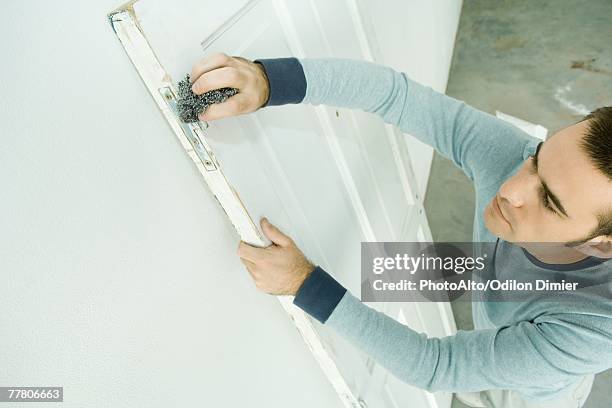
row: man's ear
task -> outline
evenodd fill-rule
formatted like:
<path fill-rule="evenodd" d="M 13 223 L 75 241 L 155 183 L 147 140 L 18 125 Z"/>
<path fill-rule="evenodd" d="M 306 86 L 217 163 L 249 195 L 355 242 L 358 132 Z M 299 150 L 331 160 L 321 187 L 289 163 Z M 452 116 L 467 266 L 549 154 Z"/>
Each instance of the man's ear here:
<path fill-rule="evenodd" d="M 601 236 L 595 237 L 585 242 L 574 247 L 574 249 L 579 251 L 587 255 L 596 257 L 601 258 L 612 258 L 612 236 L 602 235 Z"/>

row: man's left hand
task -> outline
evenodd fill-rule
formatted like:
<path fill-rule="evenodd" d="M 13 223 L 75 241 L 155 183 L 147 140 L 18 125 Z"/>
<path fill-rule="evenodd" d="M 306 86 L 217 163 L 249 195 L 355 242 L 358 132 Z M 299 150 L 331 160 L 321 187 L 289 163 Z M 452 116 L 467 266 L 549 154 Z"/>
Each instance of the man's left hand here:
<path fill-rule="evenodd" d="M 314 270 L 314 266 L 304 255 L 291 238 L 283 233 L 265 218 L 261 220 L 262 231 L 273 244 L 265 248 L 258 248 L 241 241 L 238 247 L 238 255 L 253 279 L 257 288 L 269 294 L 276 295 L 295 295 L 308 275 Z"/>

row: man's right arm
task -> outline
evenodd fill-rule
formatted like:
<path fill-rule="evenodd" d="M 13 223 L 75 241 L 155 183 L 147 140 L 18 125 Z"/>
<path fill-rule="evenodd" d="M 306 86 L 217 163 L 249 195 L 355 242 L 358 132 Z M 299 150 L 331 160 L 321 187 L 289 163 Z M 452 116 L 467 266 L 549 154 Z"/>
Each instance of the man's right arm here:
<path fill-rule="evenodd" d="M 264 107 L 294 103 L 319 104 L 363 110 L 379 115 L 385 122 L 397 126 L 400 130 L 413 136 L 436 149 L 440 153 L 454 162 L 478 186 L 486 186 L 503 181 L 512 170 L 536 148 L 537 140 L 508 124 L 488 114 L 473 108 L 463 102 L 439 93 L 408 78 L 405 73 L 398 72 L 389 67 L 365 61 L 339 58 L 279 58 L 254 60 L 264 66 L 270 89 L 270 96 Z"/>

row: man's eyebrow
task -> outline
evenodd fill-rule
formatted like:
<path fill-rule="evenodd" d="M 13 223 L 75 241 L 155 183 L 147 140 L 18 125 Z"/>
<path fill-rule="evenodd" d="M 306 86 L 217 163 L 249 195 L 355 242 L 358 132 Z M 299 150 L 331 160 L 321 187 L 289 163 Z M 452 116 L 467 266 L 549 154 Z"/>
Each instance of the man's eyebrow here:
<path fill-rule="evenodd" d="M 541 178 L 538 173 L 542 186 L 545 193 L 555 205 L 559 210 L 562 214 L 569 218 L 569 216 L 557 196 L 550 190 L 545 182 Z M 545 142 L 540 142 L 537 147 L 533 157 L 533 163 L 537 175 L 538 165 L 538 156 L 542 146 Z"/>

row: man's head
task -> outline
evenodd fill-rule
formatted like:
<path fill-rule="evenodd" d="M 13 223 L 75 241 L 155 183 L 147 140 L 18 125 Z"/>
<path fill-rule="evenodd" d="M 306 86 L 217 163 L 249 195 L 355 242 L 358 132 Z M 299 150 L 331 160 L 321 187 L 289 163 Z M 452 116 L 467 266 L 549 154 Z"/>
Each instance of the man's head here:
<path fill-rule="evenodd" d="M 612 107 L 604 107 L 594 111 L 581 121 L 558 132 L 538 147 L 536 154 L 525 161 L 516 174 L 506 180 L 485 210 L 484 218 L 487 228 L 495 235 L 509 242 L 557 242 L 564 243 L 585 254 L 607 258 L 612 257 Z"/>

